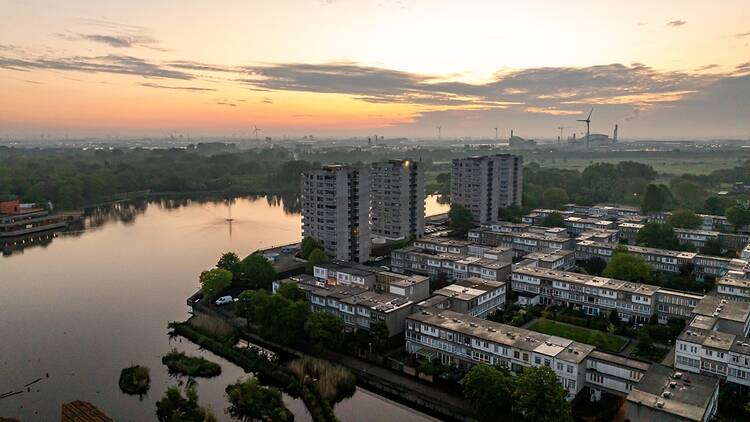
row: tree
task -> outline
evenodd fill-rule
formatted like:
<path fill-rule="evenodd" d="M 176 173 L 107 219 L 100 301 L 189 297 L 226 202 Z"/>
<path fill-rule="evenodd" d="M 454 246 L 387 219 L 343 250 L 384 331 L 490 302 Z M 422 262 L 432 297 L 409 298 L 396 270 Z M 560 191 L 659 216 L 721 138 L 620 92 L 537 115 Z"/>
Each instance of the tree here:
<path fill-rule="evenodd" d="M 696 209 L 702 205 L 706 199 L 707 193 L 701 184 L 688 180 L 682 180 L 674 181 L 671 185 L 671 190 L 677 202 L 689 208 Z"/>
<path fill-rule="evenodd" d="M 585 270 L 587 274 L 592 275 L 598 276 L 602 274 L 607 265 L 606 261 L 599 257 L 593 257 L 585 260 L 581 263 L 581 267 Z"/>
<path fill-rule="evenodd" d="M 664 189 L 654 184 L 649 184 L 644 193 L 641 208 L 644 213 L 656 212 L 663 211 L 668 199 Z"/>
<path fill-rule="evenodd" d="M 706 213 L 714 215 L 724 215 L 725 210 L 725 206 L 721 199 L 712 195 L 711 197 L 707 198 L 703 206 Z"/>
<path fill-rule="evenodd" d="M 232 279 L 232 273 L 224 269 L 218 268 L 213 269 L 201 272 L 199 279 L 201 286 L 201 290 L 206 297 L 210 300 L 213 300 L 219 296 L 224 290 L 230 286 Z"/>
<path fill-rule="evenodd" d="M 237 272 L 237 268 L 240 261 L 236 253 L 232 252 L 225 252 L 220 258 L 216 266 L 218 268 L 224 269 L 233 273 L 233 274 Z"/>
<path fill-rule="evenodd" d="M 252 321 L 256 322 L 259 317 L 259 310 L 267 306 L 271 296 L 264 290 L 244 290 L 239 296 L 235 308 L 235 314 L 239 317 L 245 318 L 248 324 Z"/>
<path fill-rule="evenodd" d="M 306 271 L 308 274 L 312 274 L 315 266 L 318 265 L 324 264 L 329 262 L 328 257 L 322 249 L 314 249 L 310 254 L 305 265 Z"/>
<path fill-rule="evenodd" d="M 654 223 L 648 223 L 641 228 L 637 234 L 636 241 L 638 245 L 654 248 L 671 249 L 678 249 L 679 243 L 674 232 L 674 231 L 670 225 L 652 222 Z"/>
<path fill-rule="evenodd" d="M 497 415 L 512 415 L 513 407 L 512 395 L 514 390 L 514 381 L 511 375 L 503 371 L 484 364 L 480 364 L 473 367 L 466 376 L 464 380 L 464 387 L 463 391 L 464 397 L 470 401 L 476 410 L 478 418 L 482 421 L 494 421 L 499 419 Z"/>
<path fill-rule="evenodd" d="M 683 208 L 673 211 L 671 215 L 667 219 L 667 223 L 673 227 L 679 228 L 692 229 L 696 229 L 700 227 L 702 223 L 702 219 L 692 210 Z"/>
<path fill-rule="evenodd" d="M 542 200 L 545 207 L 553 209 L 558 209 L 570 201 L 566 190 L 562 188 L 558 187 L 552 187 L 545 189 L 542 195 Z"/>
<path fill-rule="evenodd" d="M 601 275 L 605 277 L 628 281 L 639 282 L 649 281 L 651 277 L 652 268 L 642 257 L 625 252 L 617 252 L 617 250 Z"/>
<path fill-rule="evenodd" d="M 280 422 L 291 421 L 294 419 L 293 415 L 286 407 L 283 401 L 281 392 L 275 388 L 262 386 L 256 378 L 249 378 L 244 381 L 240 380 L 226 387 L 226 393 L 230 406 L 227 410 L 232 417 L 243 420 L 280 421 Z"/>
<path fill-rule="evenodd" d="M 158 421 L 163 422 L 203 422 L 210 417 L 208 412 L 197 404 L 198 397 L 194 387 L 188 387 L 186 391 L 186 397 L 183 397 L 179 387 L 173 386 L 168 388 L 164 395 L 156 404 L 156 413 Z"/>
<path fill-rule="evenodd" d="M 738 230 L 746 225 L 750 224 L 750 212 L 744 208 L 740 206 L 735 205 L 726 209 L 725 214 L 728 221 L 734 226 L 735 230 Z"/>
<path fill-rule="evenodd" d="M 513 396 L 519 414 L 523 415 L 525 420 L 536 422 L 563 422 L 572 421 L 571 409 L 570 404 L 567 400 L 567 390 L 562 386 L 553 370 L 546 366 L 525 368 L 517 378 L 515 392 Z"/>
<path fill-rule="evenodd" d="M 343 342 L 344 330 L 344 323 L 340 316 L 328 312 L 315 312 L 305 321 L 304 329 L 311 344 L 321 347 L 324 346 L 334 350 L 339 350 Z"/>
<path fill-rule="evenodd" d="M 565 223 L 564 219 L 560 213 L 556 212 L 552 212 L 544 218 L 543 223 L 542 221 L 542 226 L 547 227 L 565 227 Z"/>
<path fill-rule="evenodd" d="M 637 337 L 638 341 L 637 348 L 641 353 L 647 353 L 653 349 L 653 340 L 649 333 L 647 329 L 643 329 L 638 331 Z"/>
<path fill-rule="evenodd" d="M 381 321 L 375 323 L 370 325 L 370 341 L 375 351 L 380 352 L 384 351 L 390 337 L 390 332 L 386 324 Z"/>
<path fill-rule="evenodd" d="M 722 255 L 722 251 L 721 242 L 717 239 L 708 239 L 701 250 L 702 254 L 718 256 Z"/>
<path fill-rule="evenodd" d="M 284 283 L 277 289 L 276 293 L 292 301 L 304 300 L 306 299 L 305 292 L 299 289 L 297 283 Z"/>
<path fill-rule="evenodd" d="M 239 264 L 237 277 L 240 285 L 246 287 L 268 289 L 276 276 L 275 269 L 269 260 L 259 254 L 253 254 L 242 260 Z"/>
<path fill-rule="evenodd" d="M 321 245 L 313 238 L 309 237 L 305 237 L 301 242 L 300 253 L 300 257 L 303 259 L 307 259 L 314 249 L 323 249 Z"/>
<path fill-rule="evenodd" d="M 450 227 L 454 230 L 460 232 L 466 232 L 473 227 L 473 218 L 472 214 L 469 210 L 462 206 L 457 204 L 451 204 L 448 214 L 450 221 Z"/>

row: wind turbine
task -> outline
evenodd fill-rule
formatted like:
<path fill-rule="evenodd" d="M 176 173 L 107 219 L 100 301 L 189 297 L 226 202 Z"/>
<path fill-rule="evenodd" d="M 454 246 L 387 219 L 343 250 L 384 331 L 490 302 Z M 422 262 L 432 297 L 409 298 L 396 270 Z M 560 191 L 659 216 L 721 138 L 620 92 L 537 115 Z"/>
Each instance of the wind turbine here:
<path fill-rule="evenodd" d="M 255 124 L 254 126 L 254 132 L 256 143 L 260 141 L 259 140 L 258 134 L 261 130 Z"/>
<path fill-rule="evenodd" d="M 437 126 L 436 129 L 437 127 L 438 135 L 438 140 L 441 140 L 441 134 L 442 126 Z"/>
<path fill-rule="evenodd" d="M 495 140 L 498 140 L 498 128 L 496 127 L 494 128 L 495 132 Z"/>
<path fill-rule="evenodd" d="M 586 134 L 586 148 L 590 147 L 589 146 L 590 128 L 590 124 L 591 122 L 590 118 L 593 112 L 593 108 L 591 108 L 591 110 L 587 118 L 585 119 L 579 119 L 575 121 L 581 122 L 585 122 L 587 127 Z"/>

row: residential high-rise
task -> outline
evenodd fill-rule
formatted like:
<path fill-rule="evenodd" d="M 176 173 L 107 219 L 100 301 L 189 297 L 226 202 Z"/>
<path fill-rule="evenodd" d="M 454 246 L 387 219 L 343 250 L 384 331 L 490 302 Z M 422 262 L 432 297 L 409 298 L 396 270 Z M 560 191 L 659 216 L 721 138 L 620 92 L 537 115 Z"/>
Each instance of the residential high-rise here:
<path fill-rule="evenodd" d="M 424 233 L 425 205 L 425 188 L 424 169 L 420 162 L 408 160 L 391 160 L 383 162 L 373 163 L 371 167 L 371 178 L 372 208 L 371 212 L 372 232 L 374 236 L 392 240 L 421 237 Z"/>
<path fill-rule="evenodd" d="M 523 180 L 522 157 L 508 154 L 498 154 L 490 156 L 472 157 L 453 160 L 451 176 L 451 202 L 464 207 L 471 212 L 476 222 L 485 223 L 496 220 L 499 208 L 514 205 L 520 206 L 522 200 Z"/>
<path fill-rule="evenodd" d="M 364 262 L 368 260 L 371 249 L 369 214 L 370 208 L 370 188 L 369 171 L 365 168 L 361 169 L 346 165 L 327 165 L 318 170 L 313 170 L 302 174 L 301 189 L 302 219 L 302 228 L 303 236 L 313 238 L 323 246 L 328 256 L 341 261 Z"/>

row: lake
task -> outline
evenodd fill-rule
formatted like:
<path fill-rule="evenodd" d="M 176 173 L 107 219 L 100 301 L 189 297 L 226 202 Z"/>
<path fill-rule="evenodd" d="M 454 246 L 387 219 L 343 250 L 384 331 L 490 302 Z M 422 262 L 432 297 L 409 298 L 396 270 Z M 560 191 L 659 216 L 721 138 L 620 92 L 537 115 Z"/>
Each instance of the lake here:
<path fill-rule="evenodd" d="M 0 400 L 0 417 L 14 417 L 26 421 L 59 420 L 61 404 L 79 399 L 91 402 L 117 421 L 155 420 L 155 403 L 169 386 L 180 382 L 168 375 L 160 358 L 172 348 L 202 355 L 221 364 L 223 372 L 220 377 L 198 380 L 199 404 L 212 408 L 220 420 L 232 420 L 223 413 L 228 404 L 224 396 L 224 387 L 245 375 L 241 369 L 184 340 L 168 338 L 166 325 L 169 321 L 186 320 L 189 309 L 184 300 L 198 288 L 197 278 L 200 271 L 212 267 L 223 252 L 234 251 L 243 257 L 256 249 L 300 241 L 300 217 L 294 204 L 277 197 L 233 199 L 230 209 L 226 201 L 198 200 L 167 200 L 126 203 L 91 210 L 81 231 L 63 234 L 0 258 L 0 393 L 22 390 L 22 394 Z M 336 413 L 340 419 L 361 421 L 394 420 L 427 421 L 430 417 L 359 388 L 354 396 L 336 406 Z M 122 394 L 117 385 L 120 369 L 135 364 L 151 367 L 151 389 L 143 400 Z M 310 420 L 301 401 L 285 397 L 298 422 Z M 427 200 L 427 215 L 448 211 L 433 196 Z M 24 385 L 42 377 L 27 390 Z M 234 221 L 230 224 L 225 220 L 230 213 Z"/>

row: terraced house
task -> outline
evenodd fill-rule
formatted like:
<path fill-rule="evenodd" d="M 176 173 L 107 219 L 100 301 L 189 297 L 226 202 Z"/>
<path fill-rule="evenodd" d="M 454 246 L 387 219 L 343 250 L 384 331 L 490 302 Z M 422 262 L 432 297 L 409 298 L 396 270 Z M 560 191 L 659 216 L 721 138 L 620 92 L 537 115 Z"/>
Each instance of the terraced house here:
<path fill-rule="evenodd" d="M 439 361 L 443 364 L 466 368 L 482 363 L 504 367 L 517 374 L 525 367 L 546 365 L 555 371 L 558 378 L 567 391 L 570 400 L 584 387 L 586 366 L 585 360 L 595 347 L 567 339 L 551 336 L 450 311 L 425 310 L 409 316 L 406 321 L 405 335 L 407 352 Z"/>
<path fill-rule="evenodd" d="M 658 315 L 659 321 L 665 324 L 669 318 L 679 318 L 686 319 L 692 316 L 693 310 L 704 296 L 690 293 L 666 289 L 651 285 L 581 274 L 535 267 L 518 266 L 513 269 L 511 276 L 511 291 L 527 295 L 527 301 L 535 303 L 560 305 L 579 309 L 587 315 L 597 316 L 617 312 L 620 319 L 624 321 L 647 322 L 654 315 Z M 528 300 L 529 294 L 537 296 Z"/>
<path fill-rule="evenodd" d="M 471 277 L 476 277 L 488 280 L 505 281 L 510 273 L 511 265 L 510 260 L 497 259 L 496 255 L 490 254 L 489 257 L 446 253 L 439 253 L 414 246 L 404 248 L 391 251 L 391 267 L 393 271 L 401 273 L 413 273 L 426 275 L 434 279 L 441 277 L 455 280 L 459 280 Z"/>

